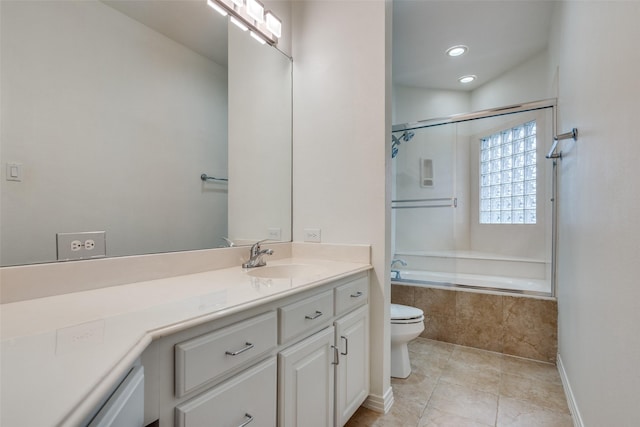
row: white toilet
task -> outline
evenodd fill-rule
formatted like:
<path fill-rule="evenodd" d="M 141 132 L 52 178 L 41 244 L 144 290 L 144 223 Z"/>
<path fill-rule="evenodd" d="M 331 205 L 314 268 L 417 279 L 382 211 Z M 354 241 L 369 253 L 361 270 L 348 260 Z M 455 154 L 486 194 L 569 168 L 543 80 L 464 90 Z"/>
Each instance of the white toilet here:
<path fill-rule="evenodd" d="M 411 372 L 411 366 L 409 356 L 408 343 L 420 335 L 425 328 L 424 323 L 424 314 L 422 310 L 414 307 L 397 304 L 391 304 L 390 312 L 391 322 L 391 376 L 397 378 L 407 378 Z"/>

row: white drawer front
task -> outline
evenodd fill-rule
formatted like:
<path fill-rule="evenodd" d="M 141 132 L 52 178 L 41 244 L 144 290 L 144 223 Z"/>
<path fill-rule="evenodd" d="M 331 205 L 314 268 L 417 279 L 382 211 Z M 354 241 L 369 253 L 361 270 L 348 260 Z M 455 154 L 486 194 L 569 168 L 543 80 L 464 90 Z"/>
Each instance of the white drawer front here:
<path fill-rule="evenodd" d="M 335 289 L 335 309 L 336 315 L 340 315 L 350 310 L 367 302 L 368 301 L 369 287 L 369 282 L 368 277 L 363 277 L 345 284 L 336 288 Z"/>
<path fill-rule="evenodd" d="M 224 374 L 228 371 L 252 360 L 274 348 L 276 344 L 277 324 L 276 313 L 272 311 L 181 343 L 175 346 L 175 373 L 176 395 L 180 397 L 200 386 Z"/>
<path fill-rule="evenodd" d="M 327 325 L 333 316 L 333 303 L 332 290 L 330 290 L 303 300 L 286 306 L 279 309 L 280 321 L 280 343 L 283 343 L 292 338 L 306 331 L 318 330 L 322 327 Z"/>
<path fill-rule="evenodd" d="M 246 370 L 227 381 L 181 404 L 176 407 L 176 427 L 235 426 L 247 425 L 251 427 L 273 427 L 276 423 L 276 407 L 277 381 L 276 358 L 274 357 Z"/>

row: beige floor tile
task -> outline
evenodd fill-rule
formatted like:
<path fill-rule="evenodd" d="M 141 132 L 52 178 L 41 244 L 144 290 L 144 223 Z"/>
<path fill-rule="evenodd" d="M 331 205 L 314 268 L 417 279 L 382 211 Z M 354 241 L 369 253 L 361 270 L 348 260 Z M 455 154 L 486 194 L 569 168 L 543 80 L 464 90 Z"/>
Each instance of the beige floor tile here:
<path fill-rule="evenodd" d="M 419 422 L 418 427 L 490 427 L 494 424 L 484 424 L 477 421 L 452 414 L 447 413 L 435 408 L 428 408 Z"/>
<path fill-rule="evenodd" d="M 503 354 L 477 349 L 469 347 L 456 346 L 449 360 L 451 362 L 458 362 L 463 363 L 475 368 L 482 369 L 491 369 L 497 371 L 501 370 Z"/>
<path fill-rule="evenodd" d="M 427 410 L 434 408 L 446 413 L 455 415 L 489 425 L 493 425 L 495 421 L 497 410 L 497 402 L 498 396 L 493 394 L 477 390 L 467 387 L 445 382 L 441 380 L 435 389 L 427 406 Z"/>
<path fill-rule="evenodd" d="M 435 355 L 427 355 L 419 353 L 410 353 L 410 359 L 412 370 L 412 374 L 415 373 L 438 379 L 444 371 L 449 360 L 449 356 Z"/>
<path fill-rule="evenodd" d="M 441 380 L 447 382 L 465 386 L 478 390 L 487 392 L 498 395 L 499 391 L 501 376 L 500 371 L 489 367 L 480 367 L 457 360 L 450 359 L 445 369 L 440 377 Z"/>
<path fill-rule="evenodd" d="M 425 406 L 437 384 L 437 379 L 417 372 L 413 372 L 407 379 L 400 379 L 392 378 L 391 383 L 393 390 L 395 401 L 413 401 L 420 405 Z"/>
<path fill-rule="evenodd" d="M 410 342 L 408 346 L 410 352 L 414 352 L 423 354 L 428 355 L 432 354 L 448 358 L 456 347 L 456 345 L 450 343 L 419 337 Z"/>
<path fill-rule="evenodd" d="M 479 427 L 494 426 L 535 427 L 571 427 L 572 423 L 561 382 L 555 366 L 544 363 L 422 338 L 418 338 L 409 344 L 413 373 L 406 379 L 391 379 L 395 402 L 389 414 L 380 414 L 361 407 L 348 423 L 347 427 Z"/>
<path fill-rule="evenodd" d="M 558 412 L 569 413 L 565 395 L 561 384 L 551 383 L 534 379 L 503 373 L 500 388 L 500 396 L 505 397 L 528 401 L 532 404 Z"/>
<path fill-rule="evenodd" d="M 347 423 L 344 427 L 398 427 L 402 426 L 411 427 L 417 426 L 418 421 L 420 417 L 416 413 L 411 405 L 407 406 L 406 402 L 396 401 L 388 414 L 383 414 L 361 407 Z"/>
<path fill-rule="evenodd" d="M 502 397 L 500 397 L 498 408 L 497 427 L 573 427 L 573 422 L 570 414 L 554 412 L 525 401 Z"/>
<path fill-rule="evenodd" d="M 515 375 L 556 384 L 561 384 L 561 380 L 556 366 L 552 364 L 505 355 L 502 360 L 502 371 L 503 373 Z"/>

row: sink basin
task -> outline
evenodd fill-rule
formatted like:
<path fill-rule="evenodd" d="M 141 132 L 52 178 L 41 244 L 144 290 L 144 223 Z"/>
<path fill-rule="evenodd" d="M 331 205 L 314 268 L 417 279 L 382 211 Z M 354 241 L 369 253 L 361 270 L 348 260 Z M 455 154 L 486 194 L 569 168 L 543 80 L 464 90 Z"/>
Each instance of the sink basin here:
<path fill-rule="evenodd" d="M 260 267 L 249 270 L 247 274 L 254 277 L 264 278 L 283 279 L 313 276 L 322 272 L 322 268 L 313 265 L 297 264 L 288 264 L 286 265 L 276 265 Z"/>

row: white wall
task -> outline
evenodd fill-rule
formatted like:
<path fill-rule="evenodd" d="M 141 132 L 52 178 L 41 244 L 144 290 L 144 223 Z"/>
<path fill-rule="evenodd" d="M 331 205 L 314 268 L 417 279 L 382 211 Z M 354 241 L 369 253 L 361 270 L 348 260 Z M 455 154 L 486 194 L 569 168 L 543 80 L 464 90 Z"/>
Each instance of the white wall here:
<path fill-rule="evenodd" d="M 640 253 L 640 193 L 637 188 L 640 178 L 640 145 L 636 134 L 640 93 L 637 76 L 640 65 L 640 50 L 628 48 L 630 42 L 640 40 L 640 2 L 561 2 L 554 18 L 551 51 L 550 74 L 559 66 L 559 117 L 558 130 L 562 132 L 578 127 L 579 141 L 562 143 L 564 156 L 559 166 L 560 186 L 558 288 L 559 320 L 559 352 L 584 426 L 640 426 L 640 413 L 637 408 L 640 394 L 640 282 L 638 278 Z"/>
<path fill-rule="evenodd" d="M 220 235 L 226 235 L 226 186 L 203 185 L 199 178 L 200 173 L 227 175 L 227 105 L 226 69 L 97 1 L 2 1 L 2 181 L 2 265 L 56 260 L 56 232 L 107 231 L 107 254 L 111 256 L 218 246 Z M 22 182 L 4 181 L 6 162 L 23 163 L 24 177 Z M 70 198 L 63 188 L 72 190 L 78 197 Z"/>
<path fill-rule="evenodd" d="M 521 64 L 509 70 L 491 81 L 472 91 L 471 96 L 471 111 L 475 111 L 547 99 L 556 96 L 552 89 L 551 81 L 553 74 L 548 74 L 548 50 L 546 49 Z"/>
<path fill-rule="evenodd" d="M 471 111 L 471 93 L 464 91 L 441 90 L 407 86 L 401 85 L 393 85 L 394 92 L 393 97 L 394 106 L 393 113 L 393 124 L 400 124 L 417 121 L 438 118 Z"/>
<path fill-rule="evenodd" d="M 293 165 L 294 241 L 302 241 L 305 227 L 321 227 L 323 243 L 363 243 L 372 245 L 372 262 L 375 269 L 372 275 L 371 310 L 371 405 L 385 404 L 384 397 L 390 391 L 389 368 L 389 311 L 390 294 L 388 237 L 389 229 L 389 208 L 386 181 L 390 164 L 391 85 L 390 76 L 390 33 L 391 3 L 383 0 L 369 1 L 308 1 L 294 2 L 293 56 L 294 60 L 294 156 Z"/>

